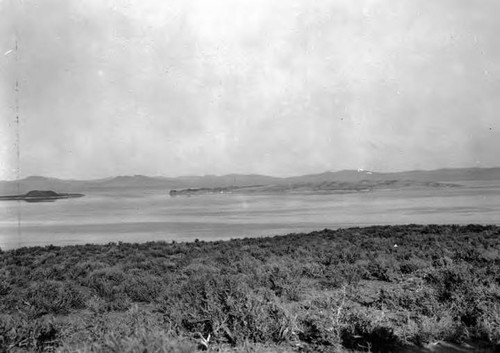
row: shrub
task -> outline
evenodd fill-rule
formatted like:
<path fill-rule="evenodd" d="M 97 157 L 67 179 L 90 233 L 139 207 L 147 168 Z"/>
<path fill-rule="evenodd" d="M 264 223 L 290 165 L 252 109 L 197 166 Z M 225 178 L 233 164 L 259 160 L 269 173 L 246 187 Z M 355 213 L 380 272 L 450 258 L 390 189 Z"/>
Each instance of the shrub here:
<path fill-rule="evenodd" d="M 135 275 L 128 278 L 124 285 L 124 291 L 132 301 L 139 302 L 144 302 L 149 303 L 157 299 L 163 289 L 163 285 L 162 281 L 158 277 L 147 275 Z"/>
<path fill-rule="evenodd" d="M 293 320 L 281 306 L 273 300 L 273 296 L 269 293 L 261 294 L 255 293 L 235 277 L 198 277 L 192 279 L 182 287 L 169 301 L 165 310 L 167 322 L 179 330 L 194 333 L 198 332 L 205 337 L 210 334 L 214 340 L 234 344 L 242 343 L 247 340 L 254 342 L 281 342 L 289 337 L 293 331 Z"/>
<path fill-rule="evenodd" d="M 378 313 L 363 312 L 359 311 L 355 311 L 347 314 L 340 333 L 341 342 L 344 347 L 357 350 L 366 350 L 376 352 L 384 352 L 391 351 L 402 344 L 401 340 L 394 334 L 394 328 L 389 325 L 380 323 L 380 321 L 372 316 L 381 317 Z"/>
<path fill-rule="evenodd" d="M 34 320 L 22 316 L 0 315 L 0 351 L 17 351 L 17 349 L 21 351 L 49 351 L 58 345 L 60 338 L 59 331 L 52 317 L 47 317 Z"/>
<path fill-rule="evenodd" d="M 142 353 L 146 352 L 167 353 L 192 353 L 197 352 L 196 346 L 192 343 L 167 336 L 163 331 L 140 331 L 129 337 L 118 337 L 111 333 L 98 342 L 69 345 L 65 345 L 58 351 L 62 353 L 72 353 L 76 352 L 83 353 Z"/>
<path fill-rule="evenodd" d="M 83 293 L 74 286 L 74 285 L 63 282 L 53 281 L 47 281 L 43 282 L 37 282 L 24 294 L 23 302 L 27 304 L 32 316 L 35 318 L 47 314 L 67 314 L 73 309 L 80 309 L 84 308 L 86 299 Z"/>

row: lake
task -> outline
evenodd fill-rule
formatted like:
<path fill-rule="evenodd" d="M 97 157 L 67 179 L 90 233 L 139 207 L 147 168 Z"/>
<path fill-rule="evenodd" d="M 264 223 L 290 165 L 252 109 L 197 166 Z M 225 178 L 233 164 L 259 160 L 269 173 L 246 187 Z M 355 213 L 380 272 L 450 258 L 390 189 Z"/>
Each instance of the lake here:
<path fill-rule="evenodd" d="M 123 242 L 212 240 L 247 237 L 255 237 L 353 226 L 407 224 L 411 223 L 422 224 L 498 224 L 500 220 L 500 182 L 459 182 L 463 187 L 396 190 L 380 190 L 371 192 L 340 194 L 284 194 L 262 195 L 224 194 L 203 195 L 188 197 L 170 197 L 167 191 L 141 190 L 125 192 L 102 190 L 87 193 L 83 198 L 59 200 L 55 202 L 29 203 L 22 201 L 0 201 L 0 247 L 5 250 L 26 246 L 63 245 L 93 243 Z"/>

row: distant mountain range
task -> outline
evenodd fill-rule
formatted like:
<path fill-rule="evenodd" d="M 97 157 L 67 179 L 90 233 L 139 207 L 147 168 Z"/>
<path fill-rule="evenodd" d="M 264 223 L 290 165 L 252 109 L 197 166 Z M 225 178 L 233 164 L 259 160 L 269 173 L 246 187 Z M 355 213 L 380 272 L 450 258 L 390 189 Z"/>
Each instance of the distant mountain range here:
<path fill-rule="evenodd" d="M 443 169 L 424 171 L 419 170 L 390 173 L 381 173 L 362 170 L 348 170 L 283 178 L 252 174 L 234 174 L 219 176 L 210 175 L 200 176 L 182 176 L 173 178 L 165 177 L 150 177 L 141 175 L 127 176 L 120 176 L 94 180 L 66 180 L 37 176 L 33 176 L 17 181 L 0 181 L 0 195 L 25 193 L 31 190 L 53 190 L 57 192 L 88 192 L 101 190 L 146 189 L 157 189 L 166 191 L 188 189 L 201 189 L 232 188 L 236 190 L 253 186 L 253 191 L 274 192 L 297 190 L 352 190 L 357 191 L 377 188 L 424 187 L 454 186 L 450 183 L 474 180 L 500 180 L 500 167 L 496 168 L 477 168 Z"/>

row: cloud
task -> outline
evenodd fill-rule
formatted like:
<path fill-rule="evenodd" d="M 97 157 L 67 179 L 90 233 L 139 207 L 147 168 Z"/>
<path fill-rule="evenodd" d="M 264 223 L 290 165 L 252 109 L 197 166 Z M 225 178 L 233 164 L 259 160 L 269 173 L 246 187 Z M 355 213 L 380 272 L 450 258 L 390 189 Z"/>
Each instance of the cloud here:
<path fill-rule="evenodd" d="M 495 164 L 500 147 L 496 120 L 500 49 L 495 45 L 498 25 L 494 15 L 500 6 L 494 0 L 472 4 L 467 1 L 402 1 L 395 3 L 381 0 L 308 2 L 304 0 L 284 1 L 217 0 L 213 1 L 74 1 L 49 0 L 1 3 L 0 42 L 3 53 L 12 49 L 17 34 L 19 46 L 17 62 L 11 53 L 1 59 L 0 84 L 2 125 L 0 157 L 3 161 L 2 177 L 12 179 L 15 157 L 14 90 L 16 79 L 19 83 L 21 175 L 41 174 L 63 177 L 86 178 L 122 174 L 219 174 L 235 172 L 287 175 L 351 168 L 395 170 Z"/>

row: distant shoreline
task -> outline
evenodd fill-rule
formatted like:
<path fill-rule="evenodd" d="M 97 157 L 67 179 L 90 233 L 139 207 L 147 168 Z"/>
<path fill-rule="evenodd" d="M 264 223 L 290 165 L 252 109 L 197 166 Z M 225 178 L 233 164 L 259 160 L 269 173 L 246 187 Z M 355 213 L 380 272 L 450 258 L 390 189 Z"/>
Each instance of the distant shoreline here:
<path fill-rule="evenodd" d="M 461 183 L 474 180 L 496 182 L 500 182 L 500 167 L 495 168 L 468 168 L 442 169 L 426 171 L 420 170 L 397 172 L 379 172 L 363 170 L 346 170 L 333 172 L 329 171 L 321 173 L 286 177 L 279 177 L 255 174 L 237 174 L 171 177 L 157 176 L 134 175 L 114 176 L 102 179 L 80 180 L 61 179 L 38 176 L 32 176 L 17 180 L 6 180 L 0 181 L 0 193 L 5 195 L 24 192 L 31 190 L 57 190 L 63 192 L 81 192 L 86 193 L 99 190 L 131 190 L 146 189 L 167 190 L 234 188 L 245 188 L 251 186 L 260 186 L 261 189 L 286 190 L 306 188 L 310 190 L 317 189 L 364 189 L 372 187 L 379 188 L 384 187 L 383 183 L 395 183 L 407 188 L 409 182 L 420 187 L 432 187 L 432 183 L 443 184 Z M 398 186 L 392 184 L 391 189 Z"/>

